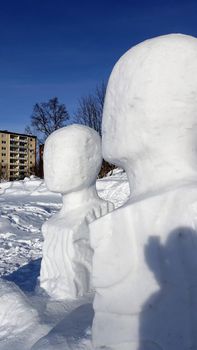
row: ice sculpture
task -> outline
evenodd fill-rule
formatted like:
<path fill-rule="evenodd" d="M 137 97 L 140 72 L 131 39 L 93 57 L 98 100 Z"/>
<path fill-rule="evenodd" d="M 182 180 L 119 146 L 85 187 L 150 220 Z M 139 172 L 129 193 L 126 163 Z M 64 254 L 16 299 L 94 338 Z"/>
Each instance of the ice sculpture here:
<path fill-rule="evenodd" d="M 92 255 L 92 251 L 89 241 L 89 232 L 88 223 L 102 215 L 113 209 L 112 204 L 104 201 L 98 197 L 95 184 L 102 163 L 101 146 L 101 142 L 100 137 L 96 131 L 85 126 L 77 125 L 71 125 L 53 132 L 48 138 L 45 144 L 44 153 L 44 173 L 46 185 L 50 191 L 62 193 L 63 199 L 63 205 L 61 210 L 53 216 L 43 225 L 42 230 L 44 236 L 43 257 L 41 266 L 40 281 L 41 286 L 52 298 L 59 299 L 74 298 L 81 296 L 90 291 L 91 287 Z"/>
<path fill-rule="evenodd" d="M 95 349 L 134 350 L 176 350 L 197 349 L 197 174 L 197 39 L 187 35 L 173 34 L 148 40 L 132 48 L 118 61 L 113 70 L 108 84 L 103 117 L 103 153 L 105 159 L 125 169 L 129 178 L 131 195 L 130 200 L 122 207 L 92 223 L 90 227 L 91 244 L 94 250 L 93 265 L 93 283 L 96 289 L 96 294 L 94 302 L 95 315 L 93 327 L 93 340 Z"/>

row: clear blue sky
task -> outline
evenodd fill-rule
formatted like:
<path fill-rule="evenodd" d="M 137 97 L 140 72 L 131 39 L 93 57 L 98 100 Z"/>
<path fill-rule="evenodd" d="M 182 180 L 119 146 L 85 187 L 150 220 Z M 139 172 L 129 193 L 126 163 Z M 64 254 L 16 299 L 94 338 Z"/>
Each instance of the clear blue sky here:
<path fill-rule="evenodd" d="M 197 36 L 197 0 L 130 0 L 106 1 L 100 0 L 82 1 L 50 0 L 0 0 L 0 129 L 7 129 L 22 132 L 29 121 L 33 106 L 37 102 L 45 101 L 52 97 L 57 96 L 61 102 L 65 103 L 70 113 L 74 111 L 81 96 L 90 92 L 102 81 L 107 80 L 115 62 L 125 51 L 135 44 L 148 38 L 167 33 L 178 32 Z"/>

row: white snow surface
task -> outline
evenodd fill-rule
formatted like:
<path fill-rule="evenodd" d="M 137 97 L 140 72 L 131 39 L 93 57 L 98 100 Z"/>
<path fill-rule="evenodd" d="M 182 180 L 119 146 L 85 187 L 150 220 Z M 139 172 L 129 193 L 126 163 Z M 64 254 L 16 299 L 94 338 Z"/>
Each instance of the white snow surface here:
<path fill-rule="evenodd" d="M 51 301 L 39 287 L 37 281 L 39 275 L 42 252 L 43 239 L 40 226 L 62 207 L 62 200 L 61 195 L 53 193 L 47 190 L 44 181 L 32 176 L 21 181 L 7 182 L 0 183 L 0 274 L 0 350 L 24 350 L 35 349 L 59 350 L 82 349 L 91 350 L 91 325 L 93 316 L 92 303 L 92 295 L 74 300 Z M 119 169 L 115 169 L 112 176 L 97 181 L 97 189 L 100 197 L 112 201 L 116 208 L 120 206 L 129 198 L 129 187 L 126 175 Z"/>

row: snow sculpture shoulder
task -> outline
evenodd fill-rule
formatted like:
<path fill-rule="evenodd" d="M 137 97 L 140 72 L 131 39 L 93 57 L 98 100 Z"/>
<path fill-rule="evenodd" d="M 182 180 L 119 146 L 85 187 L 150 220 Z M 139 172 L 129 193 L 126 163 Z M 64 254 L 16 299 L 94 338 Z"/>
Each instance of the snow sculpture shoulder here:
<path fill-rule="evenodd" d="M 104 201 L 98 197 L 95 184 L 102 162 L 100 137 L 96 131 L 87 127 L 78 125 L 72 125 L 58 130 L 51 134 L 46 141 L 44 151 L 44 174 L 46 185 L 50 191 L 62 193 L 63 199 L 63 204 L 62 209 L 43 225 L 42 231 L 44 236 L 43 257 L 41 267 L 40 284 L 50 296 L 57 299 L 74 298 L 82 295 L 89 291 L 91 287 L 92 251 L 89 242 L 89 234 L 88 223 L 110 210 L 111 204 Z"/>
<path fill-rule="evenodd" d="M 131 195 L 130 200 L 121 208 L 90 224 L 91 242 L 94 250 L 93 267 L 93 280 L 96 290 L 94 305 L 95 315 L 93 330 L 93 339 L 95 348 L 106 348 L 120 350 L 167 350 L 196 348 L 197 344 L 196 328 L 197 298 L 196 290 L 197 280 L 197 232 L 196 212 L 197 208 L 197 39 L 186 35 L 172 34 L 148 40 L 134 47 L 123 56 L 114 67 L 108 85 L 104 108 L 103 125 L 103 154 L 105 159 L 125 169 L 129 179 Z"/>

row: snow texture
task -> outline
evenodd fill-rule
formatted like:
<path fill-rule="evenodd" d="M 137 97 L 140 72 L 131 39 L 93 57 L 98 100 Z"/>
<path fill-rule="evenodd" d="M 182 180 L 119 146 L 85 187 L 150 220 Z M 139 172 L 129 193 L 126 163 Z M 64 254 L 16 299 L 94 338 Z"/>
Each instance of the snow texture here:
<path fill-rule="evenodd" d="M 102 161 L 100 135 L 95 131 L 85 126 L 77 125 L 72 125 L 60 129 L 51 134 L 46 141 L 44 151 L 44 175 L 47 187 L 50 191 L 62 193 L 63 199 L 63 205 L 60 211 L 47 221 L 43 226 L 42 230 L 44 238 L 43 255 L 40 277 L 40 285 L 47 292 L 49 296 L 55 299 L 75 298 L 83 295 L 91 291 L 92 287 L 91 279 L 92 271 L 92 251 L 89 240 L 89 230 L 88 223 L 105 214 L 113 209 L 113 204 L 105 201 L 98 197 L 96 189 L 96 179 L 100 169 Z"/>
<path fill-rule="evenodd" d="M 103 153 L 105 159 L 125 169 L 129 180 L 131 196 L 128 202 L 122 207 L 92 223 L 90 227 L 91 244 L 94 250 L 93 265 L 93 283 L 96 289 L 94 304 L 95 316 L 93 326 L 93 341 L 96 349 L 130 350 L 184 350 L 197 349 L 197 254 L 197 135 L 197 39 L 186 35 L 172 34 L 148 40 L 132 48 L 118 61 L 113 70 L 108 84 L 103 117 Z"/>
<path fill-rule="evenodd" d="M 91 305 L 93 299 L 91 294 L 73 301 L 69 300 L 56 301 L 49 298 L 37 287 L 37 279 L 39 275 L 43 240 L 41 232 L 42 224 L 62 208 L 62 199 L 60 194 L 50 192 L 43 181 L 35 177 L 31 177 L 20 181 L 0 183 L 0 251 L 1 255 L 0 266 L 0 350 L 27 350 L 34 349 L 61 350 L 93 350 L 91 339 L 91 331 L 93 312 Z M 113 175 L 97 181 L 96 186 L 100 197 L 113 202 L 116 207 L 121 206 L 129 197 L 129 188 L 126 174 L 118 169 L 113 171 Z"/>
<path fill-rule="evenodd" d="M 38 320 L 38 316 L 37 311 L 31 308 L 25 296 L 15 284 L 11 282 L 1 280 L 0 283 L 0 340 L 6 337 L 10 337 L 14 336 L 18 333 L 23 331 L 27 328 L 32 326 Z"/>
<path fill-rule="evenodd" d="M 30 348 L 38 339 L 42 337 L 46 334 L 48 330 L 47 326 L 42 324 L 39 315 L 38 311 L 32 306 L 27 296 L 25 296 L 18 286 L 16 286 L 13 282 L 9 282 L 4 280 L 0 280 L 0 350 L 9 350 L 13 349 L 18 350 L 26 350 L 27 348 L 25 344 L 28 343 L 28 348 Z"/>

